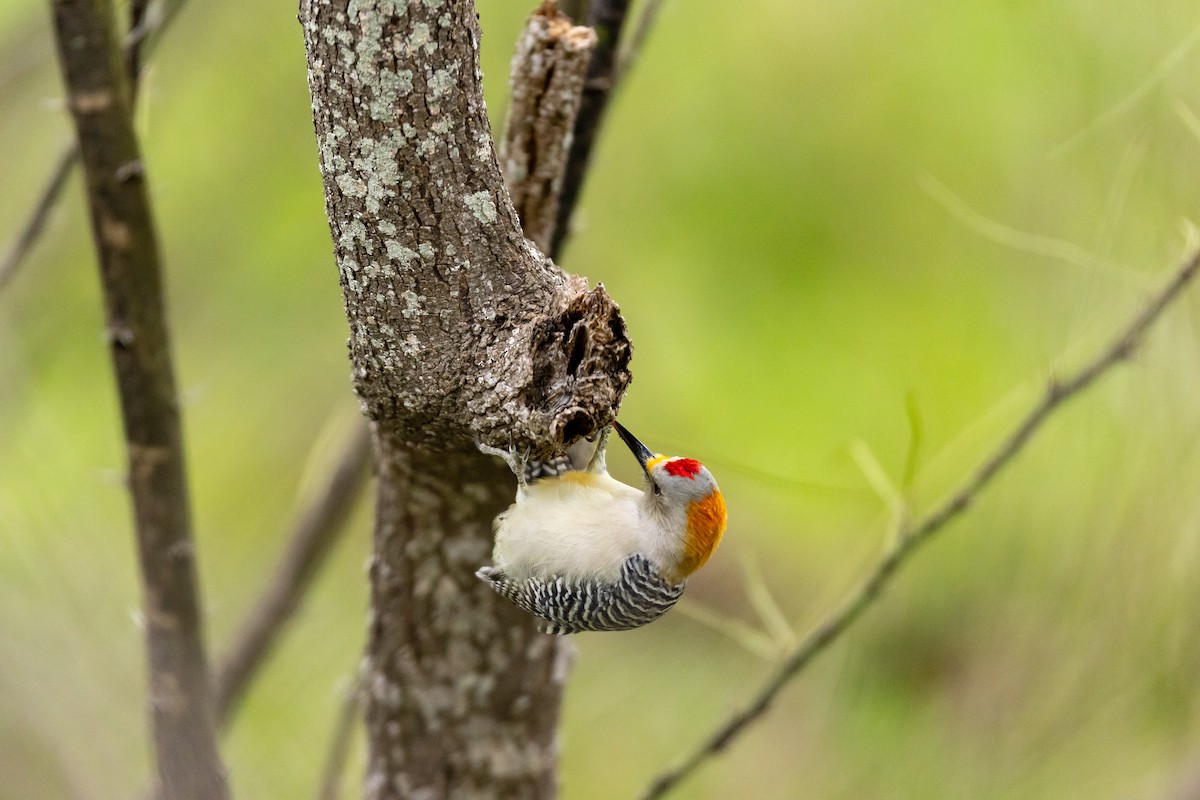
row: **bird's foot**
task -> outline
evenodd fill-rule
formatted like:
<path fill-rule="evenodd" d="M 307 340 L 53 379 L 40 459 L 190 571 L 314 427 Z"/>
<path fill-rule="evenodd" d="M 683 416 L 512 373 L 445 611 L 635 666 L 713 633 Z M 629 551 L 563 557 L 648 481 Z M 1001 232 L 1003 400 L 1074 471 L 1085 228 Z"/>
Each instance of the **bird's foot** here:
<path fill-rule="evenodd" d="M 527 482 L 527 471 L 530 460 L 530 450 L 518 451 L 512 443 L 508 449 L 493 447 L 477 440 L 476 443 L 477 447 L 483 454 L 501 458 L 518 479 L 519 487 L 523 488 Z"/>

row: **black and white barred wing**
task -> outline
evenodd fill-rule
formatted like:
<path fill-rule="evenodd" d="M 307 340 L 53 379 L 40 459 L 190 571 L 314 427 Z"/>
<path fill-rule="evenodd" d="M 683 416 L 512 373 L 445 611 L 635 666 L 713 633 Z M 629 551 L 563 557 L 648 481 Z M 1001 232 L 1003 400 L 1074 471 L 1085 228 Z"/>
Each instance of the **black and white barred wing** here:
<path fill-rule="evenodd" d="M 540 629 L 545 633 L 568 634 L 586 631 L 612 631 L 633 629 L 654 621 L 672 607 L 683 593 L 684 583 L 672 585 L 661 578 L 651 563 L 640 555 L 634 555 L 625 561 L 616 582 L 599 583 L 575 582 L 558 579 L 531 579 L 524 581 L 512 581 L 503 571 L 490 567 L 481 568 L 476 574 L 489 583 L 493 589 L 522 609 L 547 621 Z"/>

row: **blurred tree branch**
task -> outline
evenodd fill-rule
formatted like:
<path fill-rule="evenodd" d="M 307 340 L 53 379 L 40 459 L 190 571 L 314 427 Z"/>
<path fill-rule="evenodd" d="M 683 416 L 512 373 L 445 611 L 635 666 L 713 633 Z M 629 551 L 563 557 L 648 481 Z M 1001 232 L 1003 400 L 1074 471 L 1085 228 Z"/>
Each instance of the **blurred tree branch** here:
<path fill-rule="evenodd" d="M 19 267 L 37 242 L 63 190 L 68 179 L 79 162 L 79 146 L 73 141 L 60 153 L 49 178 L 15 240 L 9 247 L 0 263 L 0 289 L 6 286 L 15 275 Z"/>
<path fill-rule="evenodd" d="M 229 723 L 241 698 L 276 642 L 284 626 L 298 608 L 304 594 L 345 528 L 349 516 L 370 475 L 370 439 L 366 424 L 359 424 L 344 442 L 336 464 L 323 481 L 323 488 L 304 509 L 296 523 L 282 557 L 269 584 L 240 626 L 217 671 L 214 692 L 215 713 L 219 725 L 224 726 Z"/>
<path fill-rule="evenodd" d="M 1189 257 L 1131 320 L 1117 331 L 1108 345 L 1066 378 L 1051 380 L 1040 400 L 950 497 L 914 522 L 904 513 L 897 515 L 895 545 L 853 593 L 785 658 L 782 664 L 747 705 L 724 720 L 692 753 L 654 779 L 642 800 L 656 800 L 676 788 L 709 759 L 719 753 L 768 711 L 773 700 L 813 659 L 841 637 L 876 600 L 902 566 L 949 523 L 965 511 L 1004 467 L 1011 463 L 1056 411 L 1072 398 L 1087 390 L 1103 375 L 1132 356 L 1150 328 L 1187 287 L 1200 269 L 1200 250 Z"/>
<path fill-rule="evenodd" d="M 361 675 L 357 675 L 352 683 L 345 688 L 340 709 L 330 740 L 317 794 L 317 800 L 337 800 L 341 795 L 340 791 L 342 779 L 351 750 L 361 705 L 362 684 Z"/>
<path fill-rule="evenodd" d="M 650 33 L 654 28 L 664 0 L 647 0 L 643 5 L 628 45 L 621 51 L 615 72 L 615 82 L 620 83 L 641 56 Z"/>
<path fill-rule="evenodd" d="M 170 800 L 226 798 L 225 772 L 217 750 L 202 627 L 203 616 L 197 583 L 181 429 L 161 282 L 160 255 L 132 113 L 132 94 L 117 42 L 110 3 L 91 0 L 55 0 L 52 4 L 58 51 L 85 176 L 85 186 L 106 306 L 107 335 L 115 370 L 127 444 L 128 472 L 143 585 L 143 610 L 149 679 L 149 704 L 161 799 Z"/>

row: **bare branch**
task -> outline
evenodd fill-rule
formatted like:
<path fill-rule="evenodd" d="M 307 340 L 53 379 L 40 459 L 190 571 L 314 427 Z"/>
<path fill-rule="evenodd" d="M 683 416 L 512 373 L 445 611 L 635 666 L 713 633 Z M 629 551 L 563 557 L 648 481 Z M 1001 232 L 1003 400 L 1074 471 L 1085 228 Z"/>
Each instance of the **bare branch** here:
<path fill-rule="evenodd" d="M 366 482 L 370 460 L 370 439 L 366 423 L 357 425 L 347 440 L 334 468 L 323 482 L 323 489 L 304 510 L 296 524 L 285 551 L 272 579 L 255 606 L 247 616 L 220 664 L 215 682 L 214 698 L 217 720 L 222 726 L 229 723 L 243 694 L 270 652 L 282 629 L 294 614 L 317 572 L 337 541 Z"/>
<path fill-rule="evenodd" d="M 620 39 L 628 9 L 628 0 L 594 0 L 594 2 L 564 4 L 564 9 L 571 18 L 579 18 L 584 7 L 588 9 L 589 23 L 596 33 L 597 42 L 592 51 L 581 104 L 576 117 L 563 177 L 558 188 L 556 218 L 547 249 L 540 238 L 533 237 L 553 259 L 559 259 L 564 244 L 570 234 L 570 222 L 590 167 L 591 155 L 603 123 L 610 99 L 639 56 L 661 8 L 661 0 L 648 0 L 643 6 L 630 42 L 626 48 L 620 50 Z M 539 208 L 544 209 L 550 205 L 544 202 Z"/>
<path fill-rule="evenodd" d="M 52 4 L 58 50 L 85 175 L 86 191 L 106 304 L 107 332 L 117 380 L 127 445 L 130 485 L 143 587 L 143 610 L 149 678 L 149 702 L 161 798 L 227 798 L 224 770 L 217 751 L 202 625 L 178 407 L 163 300 L 159 251 L 141 158 L 132 120 L 131 96 L 113 24 L 111 4 L 92 0 L 54 0 Z"/>
<path fill-rule="evenodd" d="M 138 78 L 141 71 L 142 45 L 145 39 L 145 35 L 132 35 L 136 32 L 147 30 L 145 25 L 151 0 L 130 0 L 129 9 L 129 23 L 128 28 L 131 34 L 126 36 L 126 44 L 123 50 L 126 73 L 131 79 L 133 94 L 136 98 Z"/>
<path fill-rule="evenodd" d="M 0 290 L 16 275 L 17 269 L 35 245 L 68 179 L 79 160 L 79 152 L 77 144 L 73 142 L 61 152 L 45 187 L 16 239 L 9 248 L 0 264 Z"/>
<path fill-rule="evenodd" d="M 1046 421 L 1068 400 L 1090 387 L 1097 379 L 1133 354 L 1149 328 L 1172 302 L 1176 300 L 1200 270 L 1200 252 L 1196 252 L 1178 268 L 1167 283 L 1150 300 L 1115 336 L 1106 348 L 1068 377 L 1051 381 L 1040 402 L 1032 408 L 998 447 L 982 462 L 956 492 L 911 526 L 901 518 L 897 543 L 838 610 L 833 613 L 788 656 L 772 678 L 765 683 L 750 702 L 718 726 L 701 745 L 679 763 L 658 776 L 642 798 L 652 800 L 665 796 L 710 758 L 720 752 L 766 712 L 779 692 L 825 649 L 839 638 L 878 597 L 899 569 L 925 543 L 968 508 L 988 484 L 1030 442 Z"/>
<path fill-rule="evenodd" d="M 512 97 L 503 140 L 501 163 L 508 189 L 525 234 L 544 252 L 549 254 L 558 220 L 559 201 L 568 155 L 590 58 L 597 39 L 591 28 L 572 25 L 567 16 L 559 12 L 552 0 L 547 0 L 531 16 L 518 40 L 510 80 Z"/>
<path fill-rule="evenodd" d="M 628 0 L 593 0 L 590 5 L 589 24 L 595 31 L 598 41 L 593 51 L 567 162 L 567 170 L 563 180 L 556 225 L 548 254 L 557 259 L 568 235 L 570 220 L 581 193 L 594 145 L 600 129 L 610 97 L 616 84 L 616 64 L 621 32 L 628 7 Z"/>
<path fill-rule="evenodd" d="M 617 72 L 618 81 L 623 81 L 640 56 L 651 31 L 655 25 L 663 3 L 662 0 L 646 0 L 639 15 L 631 37 L 628 46 L 623 49 L 619 57 Z"/>

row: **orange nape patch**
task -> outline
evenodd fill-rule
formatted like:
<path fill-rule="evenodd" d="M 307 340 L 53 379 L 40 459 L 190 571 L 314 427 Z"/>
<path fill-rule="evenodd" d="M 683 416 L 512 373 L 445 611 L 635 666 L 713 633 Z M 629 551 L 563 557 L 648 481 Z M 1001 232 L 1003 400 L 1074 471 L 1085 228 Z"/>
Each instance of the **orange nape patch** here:
<path fill-rule="evenodd" d="M 727 513 L 725 502 L 720 491 L 715 492 L 701 500 L 690 503 L 687 510 L 687 537 L 683 557 L 678 567 L 679 579 L 686 577 L 705 564 L 719 543 L 726 527 Z"/>

